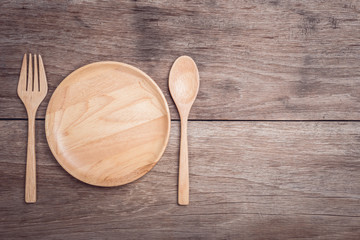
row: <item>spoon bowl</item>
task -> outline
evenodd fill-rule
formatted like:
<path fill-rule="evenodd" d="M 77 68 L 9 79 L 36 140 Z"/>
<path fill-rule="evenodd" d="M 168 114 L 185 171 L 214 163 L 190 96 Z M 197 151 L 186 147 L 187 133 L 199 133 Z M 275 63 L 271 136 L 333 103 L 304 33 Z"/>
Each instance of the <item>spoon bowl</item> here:
<path fill-rule="evenodd" d="M 176 105 L 178 110 L 181 117 L 185 117 L 189 114 L 190 109 L 194 102 L 198 93 L 199 87 L 199 73 L 196 64 L 192 58 L 187 56 L 180 56 L 174 63 L 171 69 L 169 79 L 169 86 L 172 97 Z"/>

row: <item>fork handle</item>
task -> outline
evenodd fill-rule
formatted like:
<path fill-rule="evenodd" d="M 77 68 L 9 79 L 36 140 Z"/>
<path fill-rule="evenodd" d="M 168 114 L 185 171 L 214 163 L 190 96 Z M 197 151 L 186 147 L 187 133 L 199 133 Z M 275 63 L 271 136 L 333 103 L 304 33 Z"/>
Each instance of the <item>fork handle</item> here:
<path fill-rule="evenodd" d="M 35 203 L 36 201 L 36 168 L 35 147 L 35 113 L 31 112 L 28 112 L 28 134 L 27 155 L 26 173 L 25 188 L 25 202 L 28 203 Z"/>

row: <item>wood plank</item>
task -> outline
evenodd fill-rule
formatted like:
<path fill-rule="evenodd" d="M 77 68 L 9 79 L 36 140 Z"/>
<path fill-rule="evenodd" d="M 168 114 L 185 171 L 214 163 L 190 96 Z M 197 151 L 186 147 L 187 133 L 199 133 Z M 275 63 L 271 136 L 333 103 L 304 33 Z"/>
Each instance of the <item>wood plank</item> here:
<path fill-rule="evenodd" d="M 190 206 L 177 206 L 177 159 L 179 148 L 179 122 L 173 120 L 169 144 L 163 157 L 152 171 L 135 182 L 121 187 L 111 188 L 94 187 L 78 181 L 65 172 L 52 156 L 45 140 L 44 121 L 37 121 L 38 191 L 38 202 L 32 206 L 24 203 L 24 180 L 26 144 L 26 120 L 13 121 L 0 121 L 0 147 L 0 239 L 9 239 L 91 239 L 276 239 L 310 238 L 323 239 L 358 239 L 360 232 L 360 122 L 203 122 L 193 121 L 189 123 L 190 193 Z"/>
<path fill-rule="evenodd" d="M 44 59 L 50 86 L 50 94 L 40 108 L 38 117 L 43 119 L 48 101 L 56 86 L 70 73 L 79 67 L 95 61 L 112 60 L 132 64 L 146 72 L 157 82 L 167 98 L 174 119 L 179 119 L 168 91 L 167 80 L 170 66 L 177 57 L 184 54 L 192 56 L 199 66 L 201 82 L 199 95 L 190 115 L 191 119 L 294 119 L 303 120 L 337 119 L 360 120 L 360 114 L 360 21 L 359 16 L 360 2 L 356 1 L 269 1 L 159 1 L 55 1 L 0 1 L 0 77 L 1 81 L 0 96 L 0 118 L 26 118 L 26 112 L 16 94 L 16 87 L 22 56 L 24 52 L 41 53 Z"/>

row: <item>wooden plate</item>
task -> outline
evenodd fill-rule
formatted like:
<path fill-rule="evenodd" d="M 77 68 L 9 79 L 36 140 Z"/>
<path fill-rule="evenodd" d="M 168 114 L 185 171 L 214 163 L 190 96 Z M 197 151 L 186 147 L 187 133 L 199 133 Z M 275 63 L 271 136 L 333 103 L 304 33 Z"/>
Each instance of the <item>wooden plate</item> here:
<path fill-rule="evenodd" d="M 45 126 L 48 143 L 53 154 L 61 166 L 74 177 L 86 183 L 98 186 L 119 186 L 136 180 L 151 170 L 163 154 L 168 141 L 170 129 L 170 114 L 166 100 L 158 86 L 150 77 L 140 70 L 127 64 L 115 62 L 99 62 L 84 66 L 70 74 L 57 88 L 52 96 L 47 109 Z"/>

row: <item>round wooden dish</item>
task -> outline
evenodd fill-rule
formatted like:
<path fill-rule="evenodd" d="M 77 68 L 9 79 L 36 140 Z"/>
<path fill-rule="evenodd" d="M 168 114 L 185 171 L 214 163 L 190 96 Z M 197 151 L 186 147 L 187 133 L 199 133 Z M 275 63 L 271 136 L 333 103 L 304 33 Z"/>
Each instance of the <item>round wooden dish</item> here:
<path fill-rule="evenodd" d="M 119 186 L 136 180 L 151 170 L 163 154 L 168 141 L 170 129 L 170 117 L 169 110 L 166 100 L 158 86 L 150 77 L 140 70 L 127 64 L 115 62 L 99 62 L 84 66 L 70 74 L 57 88 L 52 96 L 47 109 L 45 126 L 48 143 L 53 154 L 61 166 L 74 177 L 86 183 L 98 186 Z"/>

